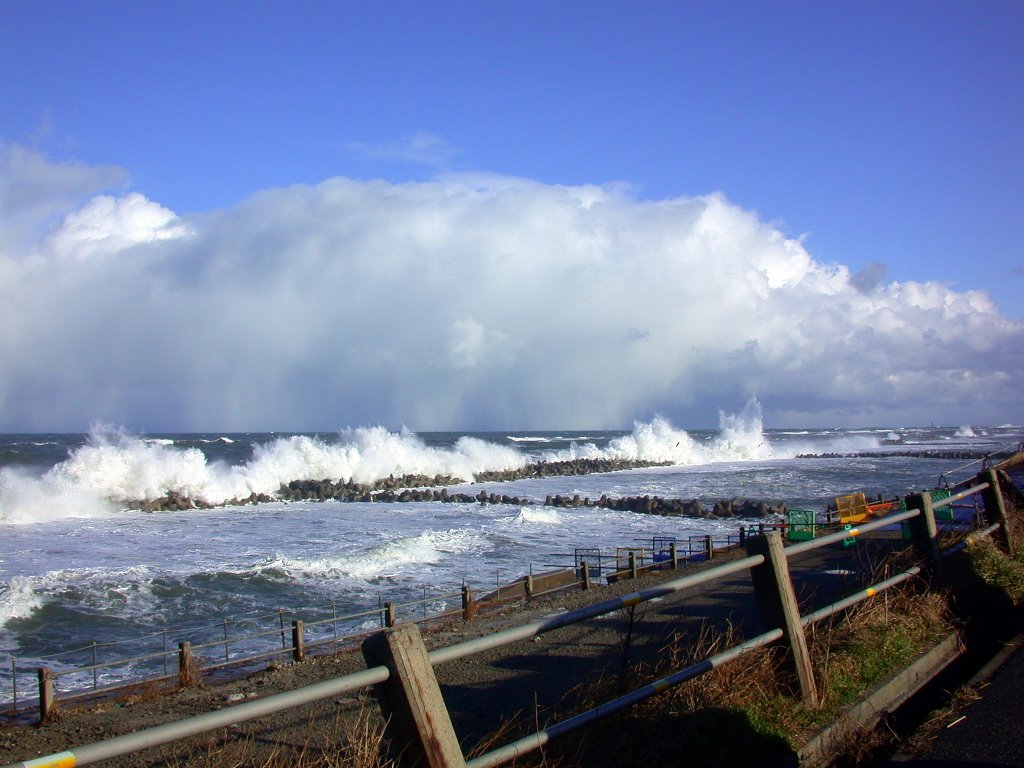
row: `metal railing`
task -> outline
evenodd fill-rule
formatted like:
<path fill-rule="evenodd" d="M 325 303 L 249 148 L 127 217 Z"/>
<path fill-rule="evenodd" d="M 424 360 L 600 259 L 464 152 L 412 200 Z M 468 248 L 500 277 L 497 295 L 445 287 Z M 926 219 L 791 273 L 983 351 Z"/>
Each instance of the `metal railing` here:
<path fill-rule="evenodd" d="M 464 597 L 463 592 L 428 594 L 424 587 L 423 598 L 401 602 L 380 602 L 377 607 L 339 615 L 336 600 L 328 607 L 309 607 L 235 618 L 198 626 L 170 627 L 129 639 L 92 643 L 58 653 L 10 659 L 10 707 L 15 713 L 25 706 L 38 706 L 39 696 L 23 696 L 18 682 L 37 684 L 39 668 L 50 662 L 50 678 L 55 687 L 54 696 L 62 701 L 73 701 L 143 685 L 183 679 L 183 667 L 188 663 L 197 664 L 195 671 L 202 674 L 242 667 L 281 657 L 298 657 L 294 623 L 301 620 L 304 634 L 300 640 L 305 650 L 319 650 L 355 643 L 378 629 L 402 620 L 421 622 L 441 621 L 466 614 L 466 604 L 450 609 L 447 601 Z M 494 592 L 485 599 L 474 601 L 473 613 L 479 615 L 580 586 L 578 581 L 540 590 L 524 588 L 525 576 L 502 584 L 498 570 Z M 690 536 L 677 560 L 680 566 L 705 559 L 709 553 L 704 547 L 705 536 Z M 159 650 L 100 660 L 101 653 L 111 649 L 144 645 L 149 641 L 159 642 Z M 649 551 L 637 567 L 640 573 L 666 566 Z M 715 537 L 715 548 L 733 546 L 743 538 L 742 534 Z M 280 637 L 280 647 L 253 649 L 254 643 Z M 123 669 L 124 676 L 104 683 L 100 673 Z M 375 619 L 376 628 L 352 627 L 359 620 Z M 230 634 L 229 627 L 257 628 L 255 632 Z M 305 632 L 315 635 L 318 629 L 330 626 L 325 636 L 306 638 Z M 615 562 L 615 553 L 600 553 L 601 562 Z M 307 620 L 310 615 L 330 611 L 330 618 Z M 182 659 L 182 643 L 189 644 L 189 659 Z M 59 680 L 72 681 L 61 690 L 56 687 Z M 68 659 L 80 659 L 85 655 L 88 661 L 71 664 Z M 215 631 L 221 634 L 217 639 L 208 639 Z M 148 663 L 156 669 L 139 670 Z M 629 576 L 627 571 L 612 576 Z M 604 566 L 606 576 L 610 567 Z"/>
<path fill-rule="evenodd" d="M 803 616 L 796 614 L 800 630 L 924 573 L 937 564 L 944 553 L 939 551 L 933 509 L 986 491 L 986 513 L 998 519 L 975 535 L 988 535 L 1007 526 L 998 483 L 980 482 L 932 505 L 931 496 L 917 495 L 908 499 L 908 510 L 783 548 L 779 539 L 775 542 L 781 555 L 773 554 L 773 546 L 767 546 L 766 554 L 753 554 L 620 597 L 566 613 L 431 651 L 428 656 L 431 667 L 520 641 L 596 617 L 708 583 L 745 570 L 753 570 L 770 564 L 782 568 L 789 580 L 788 561 L 796 556 L 874 531 L 906 522 L 915 527 L 915 547 L 926 561 Z M 60 765 L 84 765 L 232 725 L 387 681 L 394 673 L 386 666 L 375 666 L 364 671 L 325 681 L 314 685 L 88 745 L 44 759 L 63 760 Z M 554 738 L 725 664 L 755 649 L 787 637 L 786 627 L 777 627 L 726 650 L 619 697 L 466 762 L 458 761 L 469 768 L 492 768 L 541 747 Z M 12 768 L 42 764 L 35 760 L 3 768 Z M 930 549 L 933 562 L 928 562 Z"/>
<path fill-rule="evenodd" d="M 336 602 L 332 602 L 330 609 L 307 608 L 290 611 L 282 609 L 276 612 L 241 618 L 224 619 L 217 623 L 189 627 L 165 628 L 157 632 L 122 640 L 98 642 L 59 653 L 34 656 L 28 659 L 11 656 L 10 666 L 12 698 L 10 704 L 15 713 L 22 706 L 38 704 L 40 698 L 19 696 L 19 676 L 37 675 L 42 662 L 57 662 L 57 669 L 51 669 L 50 678 L 55 684 L 58 679 L 72 680 L 73 688 L 55 692 L 61 701 L 71 701 L 133 687 L 182 677 L 182 644 L 187 643 L 198 672 L 207 673 L 247 665 L 281 656 L 295 656 L 294 620 L 286 624 L 293 616 L 309 615 L 316 611 L 331 610 L 331 617 L 302 622 L 304 630 L 314 636 L 309 640 L 302 639 L 305 649 L 316 649 L 353 643 L 382 627 L 397 620 L 397 612 L 422 606 L 422 616 L 402 616 L 408 620 L 421 622 L 450 616 L 461 611 L 448 611 L 446 601 L 461 596 L 461 592 L 426 595 L 421 599 L 398 603 L 382 603 L 376 608 L 338 615 Z M 162 646 L 160 650 L 100 661 L 101 651 L 128 646 L 137 646 L 156 639 Z M 256 627 L 271 620 L 277 623 L 274 627 L 241 634 L 229 634 L 229 626 Z M 126 668 L 128 676 L 105 684 L 101 681 L 100 672 Z M 253 644 L 271 638 L 280 638 L 280 647 L 255 650 Z M 352 625 L 360 620 L 375 619 L 376 627 L 353 630 Z M 156 669 L 134 675 L 130 670 L 148 662 L 155 662 Z M 91 663 L 70 664 L 65 660 L 91 654 Z M 209 635 L 218 630 L 222 632 L 221 637 L 200 642 L 189 641 Z M 442 611 L 428 612 L 428 605 L 439 603 L 443 606 Z M 330 627 L 326 636 L 316 637 L 317 629 Z M 214 661 L 213 651 L 222 656 L 222 661 Z M 347 631 L 339 632 L 339 625 L 347 626 Z M 175 669 L 171 669 L 171 659 L 176 661 Z"/>

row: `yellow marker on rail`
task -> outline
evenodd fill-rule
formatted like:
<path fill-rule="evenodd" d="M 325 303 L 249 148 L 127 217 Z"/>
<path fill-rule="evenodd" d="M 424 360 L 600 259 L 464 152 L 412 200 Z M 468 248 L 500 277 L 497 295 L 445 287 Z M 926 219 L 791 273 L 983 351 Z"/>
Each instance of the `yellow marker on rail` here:
<path fill-rule="evenodd" d="M 26 768 L 73 768 L 77 765 L 77 761 L 73 752 L 67 751 L 26 761 L 21 764 Z"/>
<path fill-rule="evenodd" d="M 873 597 L 876 593 L 877 595 L 877 590 L 873 588 L 870 587 L 865 590 L 866 597 Z"/>

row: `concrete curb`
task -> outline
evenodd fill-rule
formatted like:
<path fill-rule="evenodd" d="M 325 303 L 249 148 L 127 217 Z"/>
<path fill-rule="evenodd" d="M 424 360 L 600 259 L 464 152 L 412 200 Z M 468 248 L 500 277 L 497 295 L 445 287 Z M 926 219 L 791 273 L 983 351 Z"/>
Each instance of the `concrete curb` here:
<path fill-rule="evenodd" d="M 966 683 L 966 687 L 973 687 L 985 682 L 992 678 L 1000 668 L 1004 666 L 1014 653 L 1024 647 L 1024 633 L 1021 633 L 1006 643 L 1000 651 L 990 660 Z"/>
<path fill-rule="evenodd" d="M 839 753 L 852 747 L 864 733 L 872 729 L 884 715 L 900 706 L 954 660 L 962 654 L 964 649 L 958 634 L 953 632 L 928 650 L 911 665 L 873 687 L 863 700 L 845 710 L 835 722 L 815 734 L 808 742 L 797 750 L 798 762 L 802 768 L 815 768 L 825 765 Z"/>
<path fill-rule="evenodd" d="M 1009 660 L 1012 656 L 1024 646 L 1024 633 L 1021 633 L 1006 643 L 1000 651 L 994 656 L 963 685 L 967 688 L 975 688 L 991 680 L 996 674 Z M 890 763 L 907 763 L 919 759 L 914 753 L 910 752 L 897 751 L 889 760 Z"/>

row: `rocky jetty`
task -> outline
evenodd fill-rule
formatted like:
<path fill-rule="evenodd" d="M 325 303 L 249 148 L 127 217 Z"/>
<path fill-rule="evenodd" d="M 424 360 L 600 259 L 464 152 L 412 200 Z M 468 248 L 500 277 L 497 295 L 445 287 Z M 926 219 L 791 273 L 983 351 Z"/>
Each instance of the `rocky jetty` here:
<path fill-rule="evenodd" d="M 986 458 L 999 459 L 1009 457 L 1013 452 L 1003 451 L 988 453 L 982 451 L 958 449 L 948 450 L 919 450 L 855 452 L 834 452 L 799 454 L 796 458 L 800 459 L 819 458 L 908 458 L 969 460 L 981 460 Z"/>
<path fill-rule="evenodd" d="M 598 473 L 602 473 L 657 466 L 668 466 L 672 462 L 658 462 L 635 460 L 594 458 L 567 460 L 568 461 L 541 461 L 532 463 L 517 469 L 482 472 L 475 476 L 475 482 L 502 482 L 522 479 L 561 476 L 574 476 Z"/>
<path fill-rule="evenodd" d="M 696 499 L 687 500 L 645 495 L 641 497 L 632 496 L 609 498 L 603 494 L 597 501 L 575 495 L 571 497 L 556 495 L 545 498 L 545 506 L 570 508 L 583 507 L 595 507 L 646 514 L 710 519 L 723 518 L 762 518 L 777 515 L 785 515 L 788 510 L 785 504 L 773 505 L 763 501 L 744 499 L 718 500 L 712 508 L 706 508 Z"/>
<path fill-rule="evenodd" d="M 447 486 L 464 484 L 465 480 L 447 475 L 417 475 L 384 478 L 371 484 L 332 480 L 295 480 L 281 485 L 274 495 L 254 493 L 244 498 L 235 498 L 215 505 L 200 499 L 194 499 L 172 491 L 156 499 L 130 502 L 127 507 L 151 512 L 172 511 L 284 501 L 326 501 L 396 503 L 425 502 L 497 504 L 532 506 L 541 504 L 535 499 L 481 490 L 478 494 L 449 491 Z M 654 496 L 609 498 L 606 494 L 597 499 L 556 495 L 545 497 L 544 506 L 560 508 L 595 507 L 645 514 L 711 519 L 722 518 L 762 518 L 786 513 L 785 505 L 771 505 L 763 501 L 734 499 L 718 501 L 709 509 L 696 500 L 673 499 Z M 605 459 L 580 459 L 563 462 L 536 462 L 517 469 L 479 473 L 476 482 L 502 482 L 528 478 L 579 475 L 608 472 L 662 465 L 652 462 Z"/>

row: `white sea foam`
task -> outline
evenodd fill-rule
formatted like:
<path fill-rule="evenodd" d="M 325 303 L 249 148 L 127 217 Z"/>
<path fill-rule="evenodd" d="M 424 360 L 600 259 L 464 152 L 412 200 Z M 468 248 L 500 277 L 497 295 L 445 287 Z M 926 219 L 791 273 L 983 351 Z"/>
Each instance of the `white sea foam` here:
<path fill-rule="evenodd" d="M 953 437 L 960 438 L 968 438 L 977 437 L 975 432 L 970 425 L 963 425 L 958 428 L 955 433 Z"/>
<path fill-rule="evenodd" d="M 527 525 L 560 525 L 563 521 L 563 516 L 558 510 L 554 509 L 535 507 L 524 507 L 519 510 L 515 516 L 508 518 L 507 522 L 512 525 L 520 526 Z"/>
<path fill-rule="evenodd" d="M 66 518 L 87 518 L 108 516 L 117 513 L 117 505 L 84 485 L 58 473 L 41 479 L 16 468 L 9 467 L 0 469 L 0 522 L 12 524 L 40 523 Z"/>
<path fill-rule="evenodd" d="M 7 584 L 0 584 L 0 627 L 4 626 L 10 620 L 28 617 L 37 608 L 43 604 L 42 597 L 36 592 L 36 579 L 32 577 L 14 576 Z"/>
<path fill-rule="evenodd" d="M 390 576 L 425 565 L 434 565 L 453 555 L 488 551 L 492 545 L 484 534 L 469 529 L 427 530 L 415 536 L 402 536 L 347 555 L 315 557 L 295 557 L 279 553 L 255 566 L 224 569 L 228 572 L 244 575 L 277 575 L 296 580 L 349 578 L 363 580 Z"/>
<path fill-rule="evenodd" d="M 755 399 L 751 399 L 740 414 L 729 414 L 719 411 L 719 434 L 709 442 L 698 442 L 686 431 L 677 428 L 659 416 L 648 423 L 635 423 L 631 434 L 612 439 L 604 449 L 597 448 L 593 443 L 575 444 L 568 449 L 548 454 L 550 460 L 570 460 L 580 458 L 604 458 L 633 461 L 667 462 L 677 465 L 694 465 L 714 462 L 762 460 L 779 457 L 764 435 L 761 404 Z"/>
<path fill-rule="evenodd" d="M 484 534 L 470 529 L 454 529 L 437 531 L 429 529 L 418 535 L 399 538 L 337 562 L 337 571 L 346 575 L 364 580 L 391 575 L 418 566 L 438 564 L 448 556 L 473 553 L 481 553 L 490 550 L 492 546 Z"/>
<path fill-rule="evenodd" d="M 393 433 L 379 426 L 344 430 L 335 441 L 300 435 L 276 438 L 254 447 L 252 459 L 235 466 L 210 461 L 199 448 L 174 446 L 169 440 L 141 438 L 101 425 L 94 427 L 86 443 L 38 479 L 6 468 L 0 474 L 0 521 L 11 523 L 39 522 L 64 517 L 91 517 L 110 514 L 127 502 L 155 500 L 170 492 L 217 505 L 256 494 L 275 495 L 282 484 L 295 480 L 323 480 L 368 483 L 393 475 L 446 475 L 472 481 L 480 472 L 516 469 L 525 466 L 532 458 L 516 448 L 466 436 L 450 448 L 431 447 L 412 432 Z M 823 448 L 821 441 L 771 443 L 764 433 L 761 404 L 752 398 L 739 414 L 720 413 L 718 434 L 712 439 L 699 441 L 661 417 L 636 425 L 630 434 L 612 439 L 603 449 L 580 438 L 567 448 L 538 454 L 549 461 L 602 458 L 690 465 L 789 458 L 803 452 L 868 450 L 879 446 L 876 435 L 837 435 Z"/>
<path fill-rule="evenodd" d="M 131 616 L 145 612 L 154 602 L 151 590 L 152 574 L 146 566 L 116 569 L 93 567 L 56 569 L 37 576 L 12 576 L 9 582 L 0 585 L 0 628 L 11 620 L 28 618 L 53 595 L 65 600 L 68 593 L 73 592 L 76 604 L 103 611 L 109 614 Z"/>

